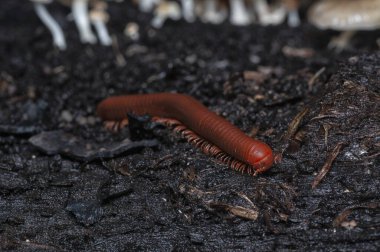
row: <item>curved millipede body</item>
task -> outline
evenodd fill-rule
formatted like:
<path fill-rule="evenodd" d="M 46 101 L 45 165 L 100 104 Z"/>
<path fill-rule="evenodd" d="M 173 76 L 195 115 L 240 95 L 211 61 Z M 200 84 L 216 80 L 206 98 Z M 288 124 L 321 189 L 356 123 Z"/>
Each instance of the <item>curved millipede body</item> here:
<path fill-rule="evenodd" d="M 103 120 L 120 122 L 126 118 L 128 113 L 134 113 L 138 115 L 149 115 L 154 116 L 155 120 L 172 127 L 176 131 L 180 133 L 190 142 L 202 149 L 202 151 L 213 156 L 226 163 L 234 169 L 252 174 L 264 172 L 272 166 L 273 162 L 273 154 L 271 148 L 266 144 L 258 140 L 253 139 L 223 118 L 208 109 L 199 102 L 190 96 L 181 94 L 163 93 L 155 94 L 118 96 L 107 98 L 100 103 L 97 108 L 97 113 Z"/>

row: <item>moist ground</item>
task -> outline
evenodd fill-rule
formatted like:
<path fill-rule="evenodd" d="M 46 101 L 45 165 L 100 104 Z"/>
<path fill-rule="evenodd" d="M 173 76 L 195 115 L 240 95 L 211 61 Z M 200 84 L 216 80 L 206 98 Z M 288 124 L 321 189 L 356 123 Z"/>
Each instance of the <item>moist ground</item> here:
<path fill-rule="evenodd" d="M 51 6 L 50 10 L 64 26 L 68 44 L 68 50 L 60 53 L 52 45 L 51 36 L 35 15 L 31 4 L 10 0 L 2 0 L 0 5 L 0 250 L 30 251 L 57 250 L 120 251 L 130 250 L 185 251 L 269 251 L 273 250 L 376 251 L 380 248 L 379 180 L 379 100 L 380 54 L 375 41 L 380 32 L 360 32 L 352 42 L 352 47 L 339 55 L 325 48 L 335 32 L 319 31 L 308 24 L 292 29 L 285 25 L 266 27 L 257 26 L 235 27 L 227 23 L 217 26 L 199 23 L 169 22 L 160 31 L 149 27 L 150 16 L 141 14 L 130 3 L 110 4 L 110 29 L 119 46 L 107 47 L 80 44 L 75 25 L 66 19 L 68 10 L 60 6 Z M 123 130 L 116 135 L 106 131 L 95 114 L 96 104 L 109 95 L 161 92 L 189 93 L 212 110 L 226 118 L 247 133 L 269 143 L 282 158 L 269 172 L 255 177 L 238 173 L 204 154 L 168 129 L 145 122 L 134 122 L 141 130 Z M 46 152 L 51 147 L 63 142 L 55 141 L 67 133 L 80 144 L 102 146 L 129 138 L 146 141 L 111 158 L 100 155 L 90 159 L 78 158 L 76 149 Z M 141 39 L 136 42 L 124 37 L 123 30 L 127 22 L 138 22 Z M 30 143 L 29 138 L 45 132 L 55 133 L 54 137 L 41 139 L 45 152 Z M 321 177 L 321 170 L 328 173 Z"/>

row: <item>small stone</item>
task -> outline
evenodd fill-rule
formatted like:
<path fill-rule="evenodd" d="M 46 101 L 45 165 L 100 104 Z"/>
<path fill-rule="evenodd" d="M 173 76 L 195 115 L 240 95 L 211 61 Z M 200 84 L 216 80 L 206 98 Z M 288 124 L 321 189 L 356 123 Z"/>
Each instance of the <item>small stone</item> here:
<path fill-rule="evenodd" d="M 357 63 L 359 61 L 359 57 L 358 56 L 354 56 L 352 57 L 351 57 L 348 59 L 349 63 L 353 65 Z"/>
<path fill-rule="evenodd" d="M 92 116 L 88 116 L 90 117 L 87 117 L 87 123 L 90 125 L 95 125 L 96 123 L 96 119 L 97 121 L 96 117 Z"/>
<path fill-rule="evenodd" d="M 73 121 L 73 117 L 71 113 L 67 110 L 63 110 L 65 111 L 62 111 L 60 118 L 61 120 L 65 122 L 70 123 Z"/>
<path fill-rule="evenodd" d="M 76 119 L 76 122 L 80 125 L 84 126 L 84 125 L 88 124 L 88 121 L 86 117 L 82 116 L 78 116 Z"/>

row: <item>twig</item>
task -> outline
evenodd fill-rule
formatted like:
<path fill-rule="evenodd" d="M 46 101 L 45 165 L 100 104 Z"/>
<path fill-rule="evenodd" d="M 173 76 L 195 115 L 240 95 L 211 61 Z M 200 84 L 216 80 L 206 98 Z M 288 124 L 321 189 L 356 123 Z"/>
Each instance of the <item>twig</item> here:
<path fill-rule="evenodd" d="M 304 118 L 309 111 L 309 108 L 305 107 L 302 111 L 298 113 L 290 123 L 286 132 L 283 136 L 282 139 L 283 141 L 287 141 L 293 137 L 297 131 L 303 118 Z"/>
<path fill-rule="evenodd" d="M 327 115 L 321 115 L 314 117 L 311 119 L 309 120 L 312 121 L 321 119 L 330 118 L 336 118 L 340 115 L 329 114 L 325 114 Z"/>
<path fill-rule="evenodd" d="M 344 144 L 342 143 L 338 143 L 334 148 L 327 158 L 323 166 L 316 177 L 315 178 L 311 185 L 313 190 L 314 189 L 318 186 L 321 181 L 329 171 L 331 168 L 333 162 L 339 154 L 341 152 L 341 148 L 342 148 Z"/>
<path fill-rule="evenodd" d="M 328 138 L 329 130 L 331 129 L 332 125 L 330 124 L 323 124 L 323 127 L 325 132 L 324 137 L 326 148 L 328 148 Z"/>
<path fill-rule="evenodd" d="M 313 75 L 308 82 L 308 90 L 311 91 L 313 86 L 315 82 L 319 77 L 326 69 L 327 68 L 323 67 Z"/>

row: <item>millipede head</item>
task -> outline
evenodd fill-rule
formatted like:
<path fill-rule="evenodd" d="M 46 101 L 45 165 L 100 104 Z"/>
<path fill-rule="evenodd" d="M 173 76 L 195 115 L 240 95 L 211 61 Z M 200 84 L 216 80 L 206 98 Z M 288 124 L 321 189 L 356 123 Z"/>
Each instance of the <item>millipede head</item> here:
<path fill-rule="evenodd" d="M 273 165 L 274 159 L 273 153 L 271 148 L 266 144 L 260 141 L 257 141 L 255 145 L 252 147 L 248 153 L 248 156 L 246 162 L 251 165 L 255 169 L 256 173 L 260 173 L 264 172 L 270 168 Z"/>

